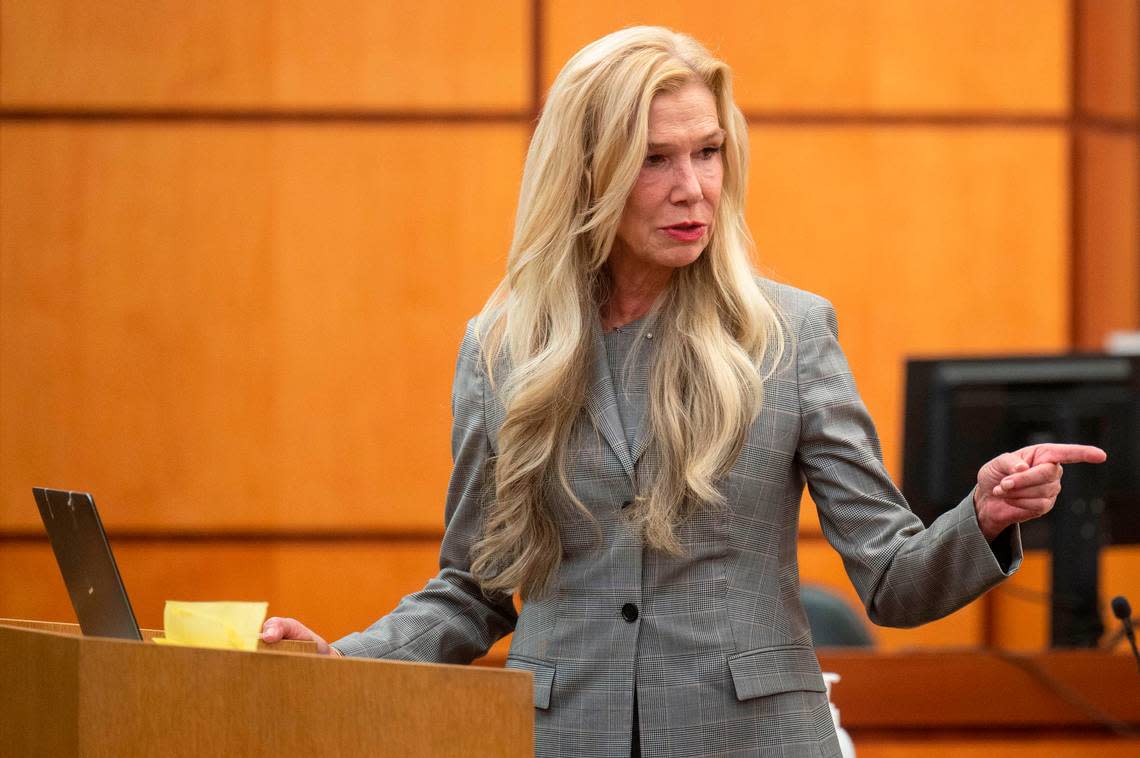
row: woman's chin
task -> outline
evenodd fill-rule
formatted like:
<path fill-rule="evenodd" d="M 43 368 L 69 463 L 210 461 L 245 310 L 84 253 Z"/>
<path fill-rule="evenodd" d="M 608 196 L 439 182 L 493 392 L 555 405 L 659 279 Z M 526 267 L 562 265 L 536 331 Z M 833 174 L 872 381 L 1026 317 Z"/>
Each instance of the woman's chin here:
<path fill-rule="evenodd" d="M 669 251 L 667 255 L 663 256 L 662 265 L 674 268 L 683 268 L 693 263 L 698 260 L 706 247 L 706 243 L 702 241 L 682 247 L 679 247 Z"/>

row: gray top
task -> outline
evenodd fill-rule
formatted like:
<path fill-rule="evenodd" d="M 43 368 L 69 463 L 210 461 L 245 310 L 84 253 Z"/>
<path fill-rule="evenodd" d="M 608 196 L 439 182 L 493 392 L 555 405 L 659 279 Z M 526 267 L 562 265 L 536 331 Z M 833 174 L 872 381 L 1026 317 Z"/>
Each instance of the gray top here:
<path fill-rule="evenodd" d="M 614 387 L 617 407 L 629 450 L 634 450 L 644 420 L 645 410 L 648 406 L 648 376 L 655 346 L 654 337 L 655 315 L 649 314 L 637 320 L 621 326 L 603 334 L 606 356 Z"/>

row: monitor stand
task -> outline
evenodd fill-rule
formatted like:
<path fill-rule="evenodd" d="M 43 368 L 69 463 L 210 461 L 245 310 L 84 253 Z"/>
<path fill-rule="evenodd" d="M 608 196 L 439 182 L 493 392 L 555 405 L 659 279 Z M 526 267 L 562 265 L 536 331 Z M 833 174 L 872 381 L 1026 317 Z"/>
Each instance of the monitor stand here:
<path fill-rule="evenodd" d="M 1052 559 L 1051 626 L 1051 646 L 1055 648 L 1096 648 L 1104 632 L 1099 597 L 1099 555 L 1102 536 L 1101 521 L 1105 508 L 1105 482 L 1102 466 L 1075 465 L 1065 468 L 1063 475 L 1063 489 L 1049 517 L 1050 539 Z M 1101 436 L 1089 421 L 1067 414 L 1067 418 L 1059 419 L 1066 439 L 1097 439 Z"/>

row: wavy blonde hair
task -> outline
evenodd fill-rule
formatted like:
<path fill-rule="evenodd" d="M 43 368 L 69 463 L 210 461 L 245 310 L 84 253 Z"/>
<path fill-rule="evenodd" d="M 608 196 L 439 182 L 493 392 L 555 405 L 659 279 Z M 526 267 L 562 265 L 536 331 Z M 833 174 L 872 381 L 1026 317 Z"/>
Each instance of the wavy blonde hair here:
<path fill-rule="evenodd" d="M 648 431 L 657 464 L 629 511 L 648 547 L 673 554 L 683 553 L 676 528 L 695 509 L 724 503 L 716 482 L 733 466 L 762 401 L 761 361 L 784 353 L 784 336 L 776 310 L 758 287 L 749 257 L 751 241 L 743 216 L 748 158 L 746 123 L 732 99 L 731 70 L 692 38 L 660 27 L 634 27 L 615 32 L 588 45 L 569 60 L 554 82 L 529 147 L 506 274 L 478 318 L 477 329 L 491 385 L 504 401 L 505 415 L 491 469 L 481 537 L 472 549 L 472 570 L 486 592 L 521 592 L 524 599 L 544 593 L 563 556 L 556 509 L 567 504 L 589 518 L 589 511 L 571 489 L 565 469 L 571 430 L 583 409 L 593 357 L 593 333 L 608 283 L 606 264 L 626 202 L 646 156 L 650 104 L 655 96 L 699 80 L 715 95 L 720 123 L 724 130 L 722 191 L 708 246 L 694 263 L 676 271 L 657 305 L 656 357 L 650 372 Z M 496 383 L 496 368 L 507 376 Z"/>

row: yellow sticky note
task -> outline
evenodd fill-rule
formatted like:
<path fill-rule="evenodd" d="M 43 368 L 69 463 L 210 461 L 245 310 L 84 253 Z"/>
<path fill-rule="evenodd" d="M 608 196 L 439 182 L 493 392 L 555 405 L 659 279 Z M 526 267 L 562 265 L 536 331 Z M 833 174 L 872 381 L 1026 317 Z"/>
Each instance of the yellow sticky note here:
<path fill-rule="evenodd" d="M 196 602 L 166 601 L 164 613 L 164 629 L 165 639 L 156 638 L 155 642 L 163 644 L 232 649 L 252 651 L 257 649 L 259 634 L 267 612 L 268 604 L 264 602 Z"/>

